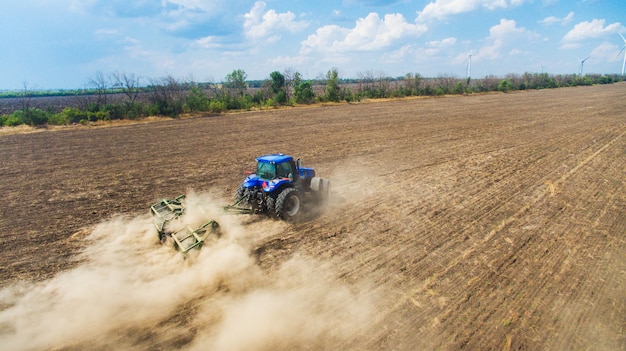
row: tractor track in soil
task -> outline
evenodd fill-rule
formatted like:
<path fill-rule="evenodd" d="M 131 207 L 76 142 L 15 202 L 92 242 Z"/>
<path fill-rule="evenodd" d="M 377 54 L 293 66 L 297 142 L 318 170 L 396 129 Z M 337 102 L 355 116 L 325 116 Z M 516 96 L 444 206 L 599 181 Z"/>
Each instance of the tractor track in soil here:
<path fill-rule="evenodd" d="M 357 334 L 337 340 L 331 347 L 319 340 L 299 349 L 584 350 L 626 350 L 626 84 L 469 96 L 387 101 L 287 109 L 95 129 L 84 128 L 28 134 L 0 135 L 0 192 L 5 200 L 0 213 L 0 273 L 3 288 L 21 281 L 44 281 L 81 264 L 74 259 L 85 246 L 84 238 L 93 226 L 118 214 L 142 215 L 153 201 L 189 190 L 212 190 L 218 198 L 230 200 L 245 168 L 252 168 L 254 156 L 282 151 L 302 158 L 305 166 L 315 167 L 318 174 L 332 180 L 333 198 L 326 211 L 301 223 L 280 226 L 269 235 L 256 238 L 251 248 L 260 270 L 270 273 L 294 256 L 310 257 L 332 272 L 341 282 L 374 298 L 374 312 Z M 132 348 L 185 347 L 193 335 L 171 341 L 144 331 Z M 185 323 L 197 313 L 191 302 L 163 328 Z M 269 219 L 243 225 L 250 228 Z"/>

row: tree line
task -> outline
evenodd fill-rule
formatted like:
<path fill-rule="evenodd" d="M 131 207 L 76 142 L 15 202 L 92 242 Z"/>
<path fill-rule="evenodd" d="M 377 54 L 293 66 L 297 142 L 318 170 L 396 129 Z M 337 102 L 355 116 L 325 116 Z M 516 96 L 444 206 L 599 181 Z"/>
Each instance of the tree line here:
<path fill-rule="evenodd" d="M 358 78 L 342 79 L 337 68 L 332 68 L 326 74 L 306 81 L 299 72 L 289 69 L 283 72 L 275 71 L 270 73 L 269 78 L 261 81 L 248 81 L 245 70 L 237 69 L 227 74 L 222 83 L 200 83 L 168 76 L 162 78 L 145 80 L 132 74 L 120 73 L 103 74 L 99 72 L 89 80 L 88 89 L 71 91 L 68 95 L 73 99 L 72 106 L 65 107 L 58 111 L 53 108 L 36 106 L 33 99 L 41 94 L 24 85 L 24 90 L 8 96 L 19 98 L 18 107 L 11 114 L 0 114 L 0 126 L 15 126 L 23 124 L 31 126 L 81 124 L 97 121 L 121 119 L 138 119 L 150 116 L 167 116 L 176 118 L 186 113 L 221 113 L 231 110 L 246 110 L 329 102 L 357 102 L 364 99 L 395 98 L 414 96 L 431 96 L 534 89 L 546 89 L 597 84 L 609 84 L 625 80 L 621 75 L 550 75 L 546 73 L 525 73 L 521 75 L 510 74 L 505 77 L 488 76 L 478 79 L 443 76 L 428 79 L 417 73 L 409 73 L 401 77 L 389 77 L 382 72 L 368 71 L 358 73 Z"/>

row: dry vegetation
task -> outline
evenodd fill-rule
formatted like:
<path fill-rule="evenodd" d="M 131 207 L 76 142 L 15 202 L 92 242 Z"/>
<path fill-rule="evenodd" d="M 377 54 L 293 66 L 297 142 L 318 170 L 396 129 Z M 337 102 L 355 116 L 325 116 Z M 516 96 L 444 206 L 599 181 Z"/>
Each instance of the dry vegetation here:
<path fill-rule="evenodd" d="M 298 108 L 100 128 L 78 127 L 52 131 L 0 135 L 1 192 L 3 196 L 0 220 L 0 343 L 11 349 L 122 349 L 145 350 L 165 349 L 266 350 L 284 349 L 511 350 L 621 350 L 626 349 L 626 118 L 626 84 L 483 95 L 430 98 Z M 223 215 L 217 207 L 230 201 L 244 169 L 252 167 L 254 157 L 271 151 L 293 154 L 333 181 L 333 200 L 324 212 L 305 222 L 291 225 L 262 218 Z M 150 202 L 188 191 L 191 215 L 217 217 L 228 235 L 187 260 L 158 243 L 147 212 Z"/>

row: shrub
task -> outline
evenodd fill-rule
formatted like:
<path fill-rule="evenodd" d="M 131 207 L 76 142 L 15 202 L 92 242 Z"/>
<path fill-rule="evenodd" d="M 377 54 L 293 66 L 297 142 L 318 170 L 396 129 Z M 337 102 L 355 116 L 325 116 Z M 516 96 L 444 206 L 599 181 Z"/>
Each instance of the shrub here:
<path fill-rule="evenodd" d="M 19 110 L 18 111 L 14 111 L 11 115 L 8 115 L 8 117 L 5 121 L 4 125 L 6 126 L 10 126 L 11 127 L 19 125 L 24 124 L 23 113 L 23 111 Z"/>
<path fill-rule="evenodd" d="M 219 100 L 214 100 L 209 102 L 209 109 L 211 112 L 215 112 L 219 113 L 223 112 L 227 109 L 227 105 L 226 102 Z"/>
<path fill-rule="evenodd" d="M 81 111 L 80 109 L 72 107 L 68 107 L 63 109 L 58 118 L 55 118 L 55 120 L 64 122 L 61 124 L 66 124 L 79 123 L 82 119 L 86 119 L 87 112 Z"/>
<path fill-rule="evenodd" d="M 93 112 L 87 115 L 90 121 L 97 120 L 124 119 L 127 115 L 125 106 L 121 104 L 117 103 L 110 103 L 112 104 L 107 104 L 103 106 L 102 110 Z"/>
<path fill-rule="evenodd" d="M 178 117 L 183 111 L 183 107 L 181 103 L 174 101 L 170 102 L 162 100 L 155 102 L 147 107 L 148 115 L 157 116 L 161 116 Z"/>
<path fill-rule="evenodd" d="M 502 79 L 504 80 L 500 80 L 500 81 L 498 84 L 497 90 L 503 92 L 507 92 L 513 89 L 513 85 L 511 81 L 512 80 L 506 79 Z"/>
<path fill-rule="evenodd" d="M 40 109 L 37 108 L 33 109 L 29 109 L 23 113 L 23 119 L 24 123 L 33 126 L 41 126 L 47 124 L 48 119 L 50 114 Z"/>
<path fill-rule="evenodd" d="M 193 86 L 188 94 L 185 98 L 185 106 L 184 104 L 185 111 L 193 112 L 198 111 L 207 111 L 210 105 L 210 101 L 208 97 L 204 94 L 201 88 L 196 86 Z"/>
<path fill-rule="evenodd" d="M 253 96 L 252 97 L 251 102 L 255 104 L 262 105 L 264 101 L 268 100 L 262 90 L 258 90 L 260 91 L 255 92 Z"/>
<path fill-rule="evenodd" d="M 252 105 L 252 98 L 248 95 L 243 95 L 245 96 L 235 97 L 230 97 L 226 99 L 226 104 L 228 110 L 249 110 Z"/>
<path fill-rule="evenodd" d="M 282 105 L 286 104 L 288 100 L 287 97 L 286 93 L 283 89 L 276 94 L 276 95 L 274 99 L 278 104 Z"/>
<path fill-rule="evenodd" d="M 48 123 L 52 125 L 65 125 L 70 124 L 69 119 L 68 121 L 67 116 L 62 113 L 57 113 L 51 115 L 48 120 Z"/>
<path fill-rule="evenodd" d="M 139 103 L 133 102 L 128 102 L 123 106 L 125 106 L 126 118 L 131 119 L 136 119 L 144 115 L 143 109 L 143 105 Z"/>
<path fill-rule="evenodd" d="M 87 113 L 87 120 L 90 121 L 107 121 L 111 119 L 109 111 L 99 111 L 95 112 L 91 112 Z M 121 120 L 122 117 L 117 118 Z"/>

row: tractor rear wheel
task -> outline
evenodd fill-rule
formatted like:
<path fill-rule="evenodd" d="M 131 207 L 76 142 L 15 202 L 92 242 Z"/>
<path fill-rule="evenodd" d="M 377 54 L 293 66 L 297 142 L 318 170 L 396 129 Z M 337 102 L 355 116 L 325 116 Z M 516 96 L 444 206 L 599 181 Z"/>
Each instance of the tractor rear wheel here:
<path fill-rule="evenodd" d="M 297 189 L 293 188 L 286 188 L 279 194 L 276 200 L 275 207 L 275 211 L 276 217 L 288 221 L 292 221 L 296 220 L 301 211 L 302 207 L 302 203 L 300 195 Z"/>

